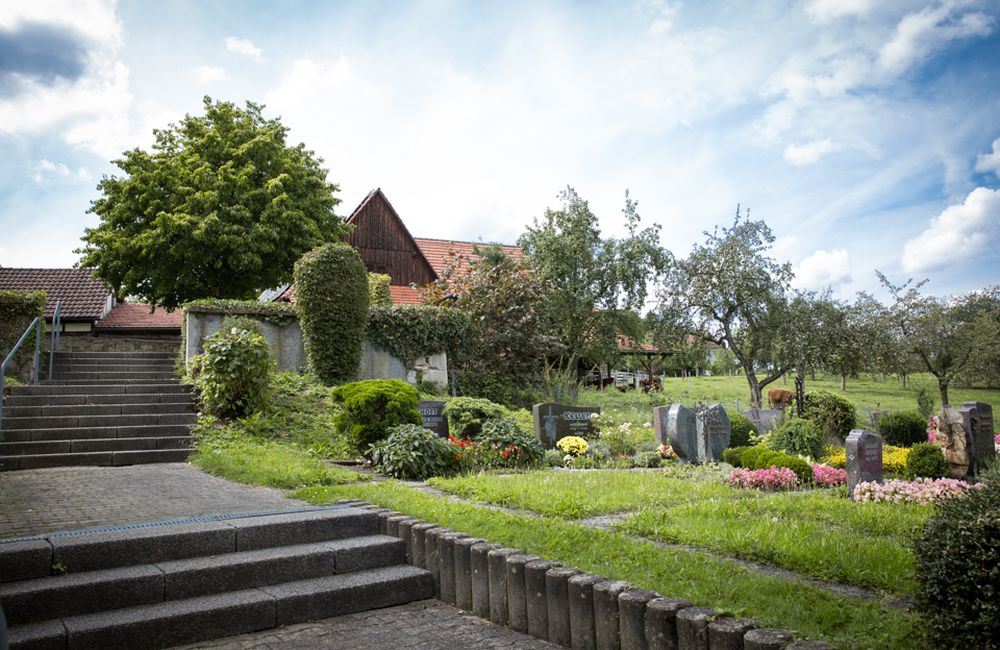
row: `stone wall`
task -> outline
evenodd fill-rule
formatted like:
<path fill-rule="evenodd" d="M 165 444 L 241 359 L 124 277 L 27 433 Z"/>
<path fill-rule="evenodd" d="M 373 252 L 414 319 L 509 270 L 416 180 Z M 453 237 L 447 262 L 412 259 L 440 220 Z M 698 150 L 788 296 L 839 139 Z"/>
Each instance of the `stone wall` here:
<path fill-rule="evenodd" d="M 391 355 L 389 351 L 378 345 L 365 340 L 358 375 L 359 380 L 380 378 L 405 380 L 412 384 L 417 383 L 417 375 L 419 371 L 422 380 L 432 382 L 442 386 L 448 386 L 447 361 L 446 353 L 440 353 L 419 358 L 415 364 L 415 370 L 407 371 L 402 361 Z"/>
<path fill-rule="evenodd" d="M 154 333 L 142 334 L 109 333 L 105 334 L 81 333 L 61 333 L 59 341 L 59 352 L 164 352 L 174 354 L 178 353 L 181 343 L 181 337 L 176 334 L 158 334 Z M 47 346 L 51 336 L 50 332 L 45 339 Z"/>

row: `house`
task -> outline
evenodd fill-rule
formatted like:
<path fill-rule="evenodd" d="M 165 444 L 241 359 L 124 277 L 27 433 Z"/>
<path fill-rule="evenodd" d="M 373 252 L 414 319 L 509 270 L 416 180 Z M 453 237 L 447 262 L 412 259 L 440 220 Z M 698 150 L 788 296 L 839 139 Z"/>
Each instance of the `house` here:
<path fill-rule="evenodd" d="M 172 339 L 179 336 L 182 316 L 181 311 L 167 312 L 162 309 L 151 310 L 150 305 L 142 303 L 119 302 L 106 284 L 93 277 L 91 269 L 55 268 L 0 268 L 0 290 L 43 290 L 48 295 L 45 316 L 47 328 L 51 332 L 56 303 L 61 303 L 60 316 L 61 332 L 76 338 L 82 335 L 101 337 L 160 339 Z M 71 345 L 72 338 L 63 340 Z"/>
<path fill-rule="evenodd" d="M 369 272 L 390 275 L 390 294 L 395 304 L 420 304 L 419 288 L 433 282 L 439 278 L 454 258 L 458 256 L 458 272 L 467 271 L 469 259 L 475 259 L 474 247 L 481 244 L 470 242 L 414 237 L 379 187 L 366 196 L 348 218 L 347 223 L 354 228 L 347 242 L 357 249 Z M 295 302 L 294 285 L 287 285 L 261 295 L 262 300 Z M 504 244 L 503 249 L 516 258 L 521 258 L 521 248 Z"/>

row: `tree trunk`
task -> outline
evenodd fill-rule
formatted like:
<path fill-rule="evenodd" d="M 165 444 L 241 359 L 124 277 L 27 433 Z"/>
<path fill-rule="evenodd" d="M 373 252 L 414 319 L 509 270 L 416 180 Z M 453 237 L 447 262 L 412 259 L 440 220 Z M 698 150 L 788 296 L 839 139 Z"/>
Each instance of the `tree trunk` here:
<path fill-rule="evenodd" d="M 840 391 L 846 391 L 846 373 L 842 372 L 841 373 Z"/>
<path fill-rule="evenodd" d="M 944 379 L 938 377 L 940 395 L 941 399 L 942 407 L 948 406 L 949 402 L 948 393 L 949 381 L 948 379 Z"/>
<path fill-rule="evenodd" d="M 761 408 L 761 388 L 754 372 L 750 369 L 744 369 L 750 390 L 750 396 L 751 408 Z"/>

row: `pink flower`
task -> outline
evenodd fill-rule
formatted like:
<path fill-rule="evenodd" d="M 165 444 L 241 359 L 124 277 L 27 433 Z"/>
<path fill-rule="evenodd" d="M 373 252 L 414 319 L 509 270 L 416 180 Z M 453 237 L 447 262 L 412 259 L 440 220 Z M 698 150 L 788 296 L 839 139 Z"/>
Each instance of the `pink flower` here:
<path fill-rule="evenodd" d="M 846 484 L 847 474 L 846 470 L 831 467 L 817 464 L 811 466 L 816 484 L 820 487 L 831 487 Z"/>
<path fill-rule="evenodd" d="M 731 471 L 728 481 L 731 486 L 752 489 L 772 491 L 792 489 L 797 485 L 797 475 L 790 469 L 773 466 L 769 469 L 751 470 L 743 468 L 735 468 Z"/>
<path fill-rule="evenodd" d="M 931 503 L 939 499 L 959 497 L 964 495 L 968 490 L 983 488 L 983 484 L 971 485 L 963 481 L 948 478 L 936 479 L 922 478 L 914 481 L 889 480 L 883 484 L 872 482 L 859 483 L 854 489 L 854 500 L 859 501 Z"/>

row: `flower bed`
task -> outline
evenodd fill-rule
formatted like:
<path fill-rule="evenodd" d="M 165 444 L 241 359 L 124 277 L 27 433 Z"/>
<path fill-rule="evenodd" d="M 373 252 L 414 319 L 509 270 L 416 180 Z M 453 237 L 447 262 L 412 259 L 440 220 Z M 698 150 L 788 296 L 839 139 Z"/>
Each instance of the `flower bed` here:
<path fill-rule="evenodd" d="M 815 484 L 819 487 L 833 487 L 846 484 L 847 474 L 846 470 L 817 464 L 812 466 Z"/>
<path fill-rule="evenodd" d="M 794 471 L 788 468 L 778 468 L 773 466 L 769 469 L 752 470 L 741 468 L 734 468 L 729 475 L 728 482 L 730 486 L 751 489 L 757 489 L 767 491 L 778 491 L 794 489 L 799 482 Z"/>
<path fill-rule="evenodd" d="M 942 478 L 944 479 L 918 479 L 913 481 L 890 480 L 881 485 L 875 482 L 867 482 L 859 483 L 855 488 L 854 497 L 856 501 L 930 503 L 943 498 L 952 498 L 964 495 L 968 490 L 981 488 L 982 484 L 973 485 L 956 479 Z"/>

